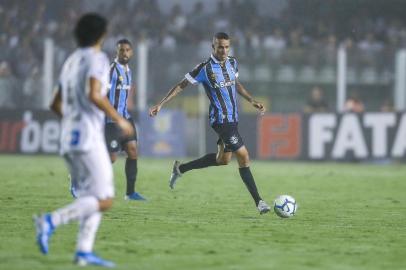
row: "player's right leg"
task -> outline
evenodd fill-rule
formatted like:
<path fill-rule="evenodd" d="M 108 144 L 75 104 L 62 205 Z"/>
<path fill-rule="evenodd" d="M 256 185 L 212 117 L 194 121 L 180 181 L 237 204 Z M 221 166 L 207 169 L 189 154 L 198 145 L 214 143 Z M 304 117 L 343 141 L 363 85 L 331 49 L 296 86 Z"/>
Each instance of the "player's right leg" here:
<path fill-rule="evenodd" d="M 36 240 L 41 252 L 46 255 L 49 251 L 49 240 L 54 231 L 58 226 L 69 223 L 73 221 L 79 220 L 99 211 L 99 202 L 96 197 L 88 196 L 78 198 L 72 203 L 51 213 L 47 213 L 40 216 L 34 216 L 34 220 L 36 227 Z"/>
<path fill-rule="evenodd" d="M 125 142 L 124 148 L 127 154 L 127 158 L 125 164 L 126 185 L 126 192 L 125 199 L 128 200 L 142 201 L 146 201 L 145 197 L 135 190 L 135 185 L 137 180 L 138 166 L 138 152 L 136 140 L 137 138 L 135 134 L 134 137 L 128 139 L 132 139 Z M 135 127 L 133 124 L 134 129 L 135 131 Z"/>
<path fill-rule="evenodd" d="M 72 203 L 58 209 L 51 213 L 47 213 L 41 216 L 34 217 L 34 219 L 37 231 L 37 243 L 42 253 L 47 254 L 49 250 L 48 242 L 54 230 L 59 226 L 63 224 L 66 224 L 72 221 L 79 220 L 92 214 L 99 211 L 99 202 L 97 198 L 93 196 L 84 195 L 83 190 L 89 181 L 89 168 L 87 168 L 84 161 L 87 157 L 87 153 L 75 154 L 70 153 L 63 156 L 69 169 L 72 179 L 75 179 L 77 189 L 76 191 L 79 198 Z"/>
<path fill-rule="evenodd" d="M 242 179 L 247 188 L 255 202 L 255 203 L 260 214 L 263 214 L 269 212 L 271 208 L 267 204 L 260 196 L 253 176 L 252 175 L 249 165 L 250 165 L 249 154 L 247 149 L 244 145 L 234 152 L 236 156 L 239 166 L 239 172 Z"/>
<path fill-rule="evenodd" d="M 49 250 L 49 246 L 48 244 L 49 240 L 53 233 L 55 229 L 55 227 L 51 219 L 51 215 L 48 213 L 40 216 L 34 215 L 33 219 L 36 230 L 36 241 L 41 253 L 46 254 L 48 254 Z"/>

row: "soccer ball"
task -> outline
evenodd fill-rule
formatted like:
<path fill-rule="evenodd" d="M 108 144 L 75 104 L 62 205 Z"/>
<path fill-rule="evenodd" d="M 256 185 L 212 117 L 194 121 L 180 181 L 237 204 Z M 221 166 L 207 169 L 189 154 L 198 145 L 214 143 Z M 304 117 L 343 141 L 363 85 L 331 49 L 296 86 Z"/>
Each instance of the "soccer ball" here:
<path fill-rule="evenodd" d="M 292 196 L 286 195 L 280 195 L 275 199 L 274 204 L 274 211 L 279 217 L 284 218 L 288 218 L 294 216 L 297 210 L 297 206 L 296 201 Z"/>

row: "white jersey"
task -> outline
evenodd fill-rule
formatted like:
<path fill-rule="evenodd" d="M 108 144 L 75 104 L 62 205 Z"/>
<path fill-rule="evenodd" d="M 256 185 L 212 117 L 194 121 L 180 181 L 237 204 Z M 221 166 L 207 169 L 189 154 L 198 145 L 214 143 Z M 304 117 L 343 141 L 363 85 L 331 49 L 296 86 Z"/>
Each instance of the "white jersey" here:
<path fill-rule="evenodd" d="M 62 111 L 61 154 L 69 152 L 85 152 L 89 151 L 97 140 L 104 140 L 104 113 L 93 104 L 89 98 L 90 87 L 89 82 L 90 77 L 97 79 L 101 82 L 101 94 L 106 96 L 108 84 L 109 62 L 105 53 L 90 47 L 88 48 L 79 48 L 68 57 L 63 66 L 59 81 L 62 92 Z"/>

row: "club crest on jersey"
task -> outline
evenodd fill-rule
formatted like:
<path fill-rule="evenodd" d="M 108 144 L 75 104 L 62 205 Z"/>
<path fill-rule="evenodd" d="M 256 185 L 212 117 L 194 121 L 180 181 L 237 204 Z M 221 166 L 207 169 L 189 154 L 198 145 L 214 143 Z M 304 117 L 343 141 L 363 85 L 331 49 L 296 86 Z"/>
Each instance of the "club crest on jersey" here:
<path fill-rule="evenodd" d="M 115 149 L 113 148 L 117 148 L 118 144 L 117 140 L 113 140 L 113 142 L 112 140 L 110 144 L 111 148 Z"/>
<path fill-rule="evenodd" d="M 234 135 L 231 137 L 230 138 L 230 143 L 233 144 L 237 144 L 238 142 L 238 137 Z"/>
<path fill-rule="evenodd" d="M 120 76 L 118 77 L 119 81 L 123 81 L 124 80 L 122 76 Z"/>

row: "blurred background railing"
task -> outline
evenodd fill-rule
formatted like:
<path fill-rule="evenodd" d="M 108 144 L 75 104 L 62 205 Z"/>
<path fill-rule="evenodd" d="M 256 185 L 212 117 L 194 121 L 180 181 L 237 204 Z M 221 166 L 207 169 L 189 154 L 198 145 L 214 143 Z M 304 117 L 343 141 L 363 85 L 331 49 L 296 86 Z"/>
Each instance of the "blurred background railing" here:
<path fill-rule="evenodd" d="M 305 48 L 298 50 L 284 49 L 279 51 L 277 55 L 272 55 L 267 49 L 259 49 L 253 53 L 253 57 L 245 53 L 243 48 L 238 48 L 233 49 L 239 63 L 240 80 L 257 96 L 263 101 L 268 104 L 272 112 L 301 112 L 311 91 L 316 85 L 324 90 L 330 111 L 335 111 L 337 102 L 337 49 L 320 53 L 319 49 Z M 358 48 L 347 49 L 347 63 L 346 68 L 347 88 L 348 92 L 358 91 L 368 111 L 380 111 L 383 101 L 389 99 L 392 103 L 395 75 L 395 51 L 384 51 L 367 54 Z M 194 66 L 205 59 L 203 55 L 196 55 L 194 46 L 179 46 L 179 50 L 168 52 L 157 50 L 150 54 L 149 61 L 148 84 L 151 90 L 148 101 L 152 103 L 156 101 L 187 72 L 191 70 Z M 183 97 L 187 100 L 197 95 L 195 90 L 188 91 Z M 191 113 L 198 107 L 185 102 L 185 110 Z M 205 58 L 209 55 L 211 49 L 207 48 Z M 251 112 L 250 108 L 243 107 L 247 112 Z M 256 54 L 263 56 L 255 58 Z M 155 72 L 161 69 L 165 72 Z"/>
<path fill-rule="evenodd" d="M 295 50 L 287 48 L 279 50 L 277 54 L 266 49 L 262 48 L 250 53 L 245 52 L 246 48 L 235 46 L 233 52 L 239 62 L 240 79 L 252 93 L 267 105 L 271 112 L 301 112 L 306 104 L 312 89 L 316 87 L 320 88 L 325 96 L 329 111 L 337 111 L 337 50 L 333 49 L 320 52 L 317 48 L 306 48 Z M 405 80 L 405 74 L 401 74 L 396 78 L 396 50 L 384 50 L 377 52 L 366 52 L 358 48 L 346 48 L 347 58 L 347 63 L 345 67 L 347 96 L 356 91 L 364 104 L 366 111 L 382 111 L 386 105 L 394 106 L 396 80 Z M 161 99 L 164 94 L 188 72 L 192 70 L 194 66 L 208 58 L 211 51 L 208 43 L 206 47 L 196 54 L 196 47 L 192 45 L 178 45 L 176 50 L 170 51 L 152 46 L 148 48 L 146 77 L 147 95 L 146 103 L 150 105 Z M 44 100 L 49 99 L 50 92 L 44 89 L 44 73 L 53 74 L 51 86 L 56 84 L 58 73 L 65 58 L 57 56 L 62 53 L 54 46 L 53 64 L 44 69 L 44 65 L 35 66 L 23 77 L 13 75 L 4 62 L 0 68 L 2 70 L 0 80 L 0 100 L 2 108 L 47 108 Z M 198 92 L 197 88 L 190 88 L 181 95 L 167 106 L 184 109 L 189 115 L 196 115 L 198 111 L 197 100 Z M 134 60 L 130 64 L 134 71 L 136 84 L 144 78 L 137 78 L 137 59 L 140 55 L 136 55 Z M 241 108 L 243 112 L 249 113 L 255 112 L 243 102 Z M 137 95 L 133 95 L 133 101 L 136 105 Z"/>

